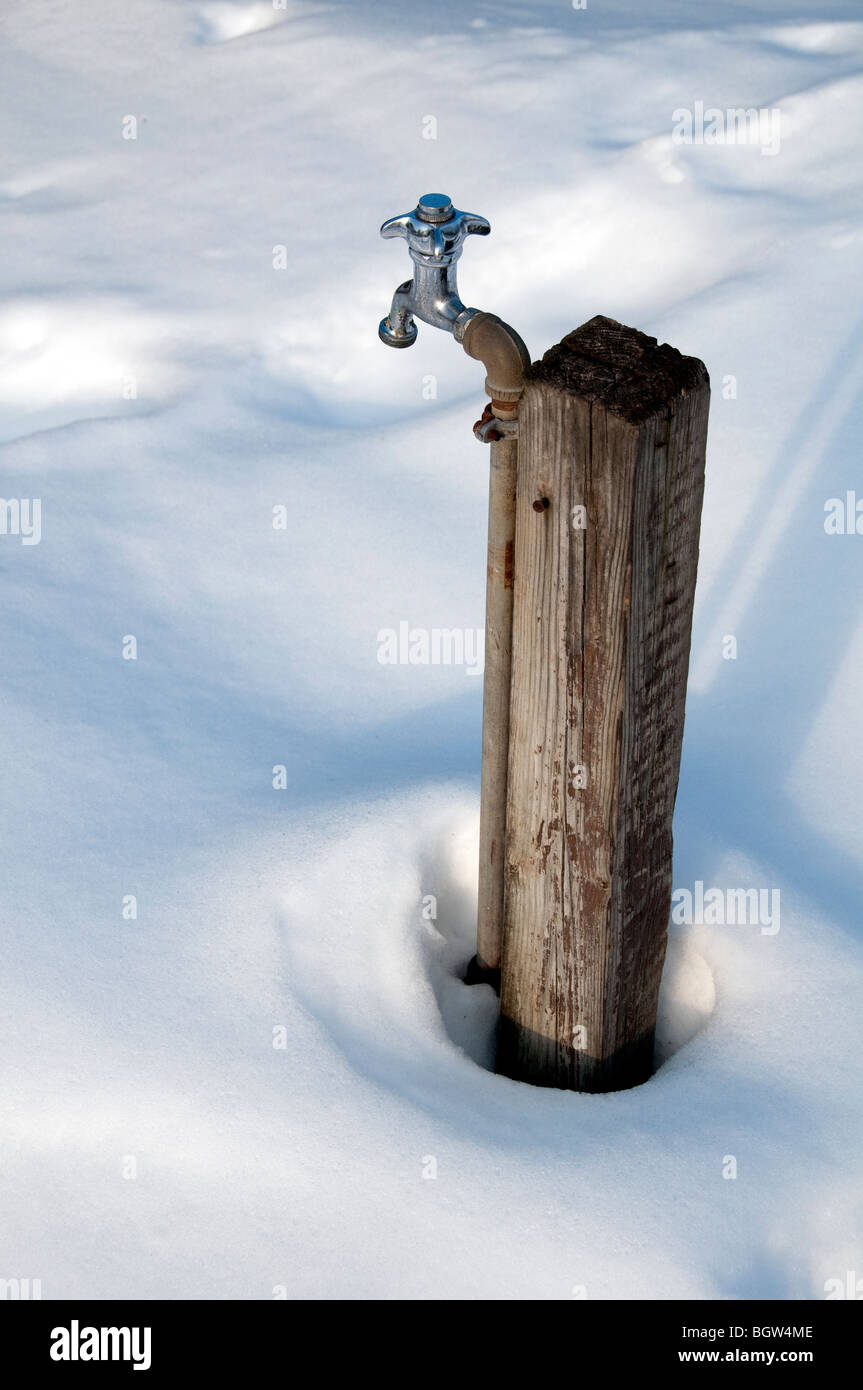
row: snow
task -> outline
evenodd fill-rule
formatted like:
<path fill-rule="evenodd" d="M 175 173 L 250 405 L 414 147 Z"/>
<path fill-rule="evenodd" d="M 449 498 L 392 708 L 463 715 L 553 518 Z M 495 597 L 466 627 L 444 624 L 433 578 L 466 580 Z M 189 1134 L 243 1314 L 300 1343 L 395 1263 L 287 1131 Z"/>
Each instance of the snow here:
<path fill-rule="evenodd" d="M 861 728 L 860 537 L 824 533 L 824 502 L 859 488 L 862 26 L 854 3 L 807 7 L 794 0 L 711 6 L 541 3 L 287 4 L 96 0 L 85 7 L 6 0 L 1 58 L 7 157 L 0 188 L 9 249 L 0 266 L 2 496 L 42 499 L 41 543 L 1 535 L 3 688 L 2 1277 L 41 1278 L 44 1297 L 814 1298 L 861 1262 Z M 595 312 L 623 319 L 706 360 L 715 387 L 687 726 L 675 828 L 675 885 L 781 890 L 781 931 L 766 935 L 757 924 L 672 926 L 658 1038 L 659 1070 L 646 1086 L 607 1097 L 540 1091 L 492 1074 L 494 995 L 459 979 L 473 948 L 481 683 L 457 666 L 383 666 L 376 658 L 381 628 L 482 628 L 487 459 L 469 432 L 483 405 L 482 373 L 443 335 L 424 328 L 410 353 L 387 352 L 375 331 L 407 266 L 403 247 L 377 239 L 379 223 L 439 188 L 492 221 L 492 237 L 468 244 L 459 272 L 464 299 L 512 321 L 536 355 Z M 780 108 L 781 148 L 673 144 L 672 113 L 695 104 Z"/>

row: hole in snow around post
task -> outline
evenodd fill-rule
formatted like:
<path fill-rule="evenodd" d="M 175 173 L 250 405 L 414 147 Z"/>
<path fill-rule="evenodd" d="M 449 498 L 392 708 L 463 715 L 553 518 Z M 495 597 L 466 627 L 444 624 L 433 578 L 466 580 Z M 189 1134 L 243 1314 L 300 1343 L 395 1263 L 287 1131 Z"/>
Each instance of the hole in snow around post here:
<path fill-rule="evenodd" d="M 437 885 L 437 892 L 427 906 L 426 931 L 426 963 L 447 1035 L 479 1066 L 494 1071 L 498 1001 L 490 985 L 465 985 L 464 974 L 475 949 L 476 895 L 476 867 L 478 848 L 478 817 L 466 817 L 440 836 L 423 866 L 423 881 Z M 656 1071 L 705 1027 L 715 1007 L 716 995 L 712 968 L 693 942 L 691 930 L 671 926 L 659 998 L 654 1059 Z"/>

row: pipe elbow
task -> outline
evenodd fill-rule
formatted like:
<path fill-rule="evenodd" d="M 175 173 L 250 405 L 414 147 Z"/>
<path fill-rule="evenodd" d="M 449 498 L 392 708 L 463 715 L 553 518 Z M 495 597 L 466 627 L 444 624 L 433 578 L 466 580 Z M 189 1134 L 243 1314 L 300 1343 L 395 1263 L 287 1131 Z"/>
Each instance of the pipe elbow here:
<path fill-rule="evenodd" d="M 530 357 L 525 344 L 515 330 L 498 317 L 489 313 L 479 312 L 471 317 L 465 329 L 462 341 L 465 352 L 473 358 L 481 361 L 486 369 L 485 390 L 492 399 L 492 411 L 500 417 L 514 416 L 524 387 L 524 375 L 530 364 Z"/>

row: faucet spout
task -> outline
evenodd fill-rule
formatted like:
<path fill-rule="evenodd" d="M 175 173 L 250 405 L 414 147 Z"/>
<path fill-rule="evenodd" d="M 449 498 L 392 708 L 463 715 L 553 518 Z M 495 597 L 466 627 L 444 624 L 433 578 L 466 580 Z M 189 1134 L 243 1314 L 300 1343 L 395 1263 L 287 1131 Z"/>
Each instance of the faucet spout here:
<path fill-rule="evenodd" d="M 456 335 L 460 339 L 469 320 L 477 311 L 466 307 L 459 297 L 454 264 L 430 267 L 416 262 L 415 276 L 398 287 L 394 294 L 389 315 L 381 322 L 379 334 L 384 342 L 393 347 L 409 347 L 416 340 L 417 330 L 414 319 Z"/>
<path fill-rule="evenodd" d="M 417 339 L 417 329 L 413 317 L 415 310 L 413 296 L 413 280 L 408 280 L 398 287 L 394 293 L 391 308 L 387 317 L 381 321 L 379 328 L 379 337 L 389 346 L 399 348 L 410 347 Z"/>

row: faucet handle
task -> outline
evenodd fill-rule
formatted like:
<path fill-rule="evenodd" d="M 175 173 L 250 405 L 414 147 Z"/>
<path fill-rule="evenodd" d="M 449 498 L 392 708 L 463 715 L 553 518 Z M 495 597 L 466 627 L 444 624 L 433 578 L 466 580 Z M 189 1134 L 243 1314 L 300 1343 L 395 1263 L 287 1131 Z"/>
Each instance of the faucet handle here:
<path fill-rule="evenodd" d="M 427 263 L 445 265 L 452 263 L 461 254 L 462 244 L 469 234 L 488 235 L 491 229 L 488 221 L 479 215 L 455 209 L 449 197 L 443 194 L 427 194 L 421 196 L 415 209 L 408 213 L 391 218 L 382 225 L 380 233 L 383 238 L 401 237 L 407 241 L 411 255 Z"/>

